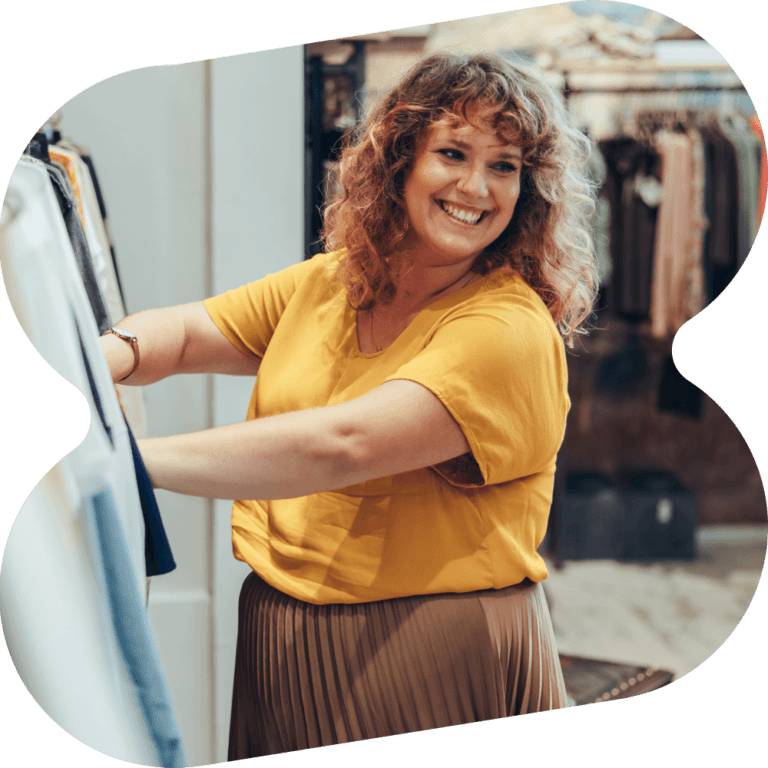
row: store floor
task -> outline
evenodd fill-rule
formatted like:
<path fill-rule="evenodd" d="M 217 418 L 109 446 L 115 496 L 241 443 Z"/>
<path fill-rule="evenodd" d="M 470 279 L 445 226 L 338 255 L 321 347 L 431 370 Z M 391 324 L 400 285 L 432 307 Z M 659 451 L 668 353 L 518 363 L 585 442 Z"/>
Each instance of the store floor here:
<path fill-rule="evenodd" d="M 597 659 L 659 667 L 674 672 L 677 679 L 699 665 L 723 644 L 744 615 L 754 594 L 765 564 L 768 526 L 702 528 L 699 532 L 699 556 L 696 561 L 643 564 L 631 564 L 612 561 L 567 561 L 559 571 L 549 561 L 550 576 L 544 583 L 560 653 Z"/>

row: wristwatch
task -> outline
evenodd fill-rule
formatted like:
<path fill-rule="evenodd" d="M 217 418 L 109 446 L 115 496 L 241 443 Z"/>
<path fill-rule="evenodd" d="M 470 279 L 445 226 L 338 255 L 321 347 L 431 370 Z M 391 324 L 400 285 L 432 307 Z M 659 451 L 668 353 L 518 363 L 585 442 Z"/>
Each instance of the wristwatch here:
<path fill-rule="evenodd" d="M 138 367 L 140 359 L 138 340 L 137 336 L 130 331 L 122 329 L 118 327 L 112 327 L 105 333 L 111 333 L 131 344 L 134 355 L 134 363 L 130 372 L 118 381 L 124 381 L 132 375 Z"/>

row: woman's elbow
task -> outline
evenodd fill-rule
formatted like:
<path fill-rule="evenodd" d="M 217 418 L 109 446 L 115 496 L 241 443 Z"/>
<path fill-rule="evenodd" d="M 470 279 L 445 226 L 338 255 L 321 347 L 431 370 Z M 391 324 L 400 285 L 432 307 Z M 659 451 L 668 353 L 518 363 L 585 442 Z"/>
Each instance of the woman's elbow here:
<path fill-rule="evenodd" d="M 317 452 L 318 464 L 323 466 L 330 482 L 336 487 L 345 487 L 371 478 L 371 468 L 374 464 L 374 460 L 366 448 L 361 436 L 352 430 L 336 427 L 328 431 L 320 443 Z"/>

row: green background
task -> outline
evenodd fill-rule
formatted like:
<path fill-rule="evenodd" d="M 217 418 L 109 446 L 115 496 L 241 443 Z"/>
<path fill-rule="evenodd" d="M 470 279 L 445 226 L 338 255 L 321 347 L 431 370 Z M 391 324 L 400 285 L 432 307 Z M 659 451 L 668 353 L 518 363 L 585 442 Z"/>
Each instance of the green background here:
<path fill-rule="evenodd" d="M 522 0 L 459 2 L 455 0 L 396 0 L 375 4 L 345 0 L 333 2 L 238 3 L 227 0 L 204 4 L 138 0 L 117 6 L 105 2 L 29 3 L 6 0 L 0 11 L 0 71 L 3 75 L 0 127 L 0 178 L 4 190 L 17 158 L 32 134 L 62 103 L 91 84 L 122 71 L 146 65 L 175 63 L 437 21 L 527 7 Z M 745 618 L 722 649 L 696 671 L 666 689 L 630 700 L 261 759 L 289 766 L 399 765 L 461 765 L 499 761 L 549 766 L 607 762 L 620 765 L 720 765 L 765 759 L 767 589 L 763 584 Z M 673 349 L 679 370 L 716 400 L 739 426 L 762 471 L 768 459 L 768 426 L 763 402 L 766 343 L 761 331 L 767 273 L 763 235 L 734 282 L 714 304 L 680 330 Z M 41 361 L 19 329 L 3 291 L 0 300 L 2 437 L 0 538 L 3 542 L 24 499 L 47 469 L 81 440 L 89 419 L 83 398 Z M 658 0 L 644 3 L 691 26 L 724 54 L 745 84 L 759 112 L 768 116 L 765 69 L 765 10 L 753 0 Z M 124 764 L 95 752 L 66 735 L 45 716 L 24 689 L 3 646 L 0 652 L 0 742 L 5 766 L 107 766 Z"/>

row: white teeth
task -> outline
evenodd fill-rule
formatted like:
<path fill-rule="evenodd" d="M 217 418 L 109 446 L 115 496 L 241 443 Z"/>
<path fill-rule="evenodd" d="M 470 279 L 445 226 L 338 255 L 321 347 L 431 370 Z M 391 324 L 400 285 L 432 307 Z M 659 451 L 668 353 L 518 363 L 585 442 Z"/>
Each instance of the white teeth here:
<path fill-rule="evenodd" d="M 456 208 L 445 202 L 441 202 L 441 206 L 445 212 L 452 217 L 469 224 L 476 224 L 482 216 L 483 212 L 471 213 L 471 212 Z"/>

